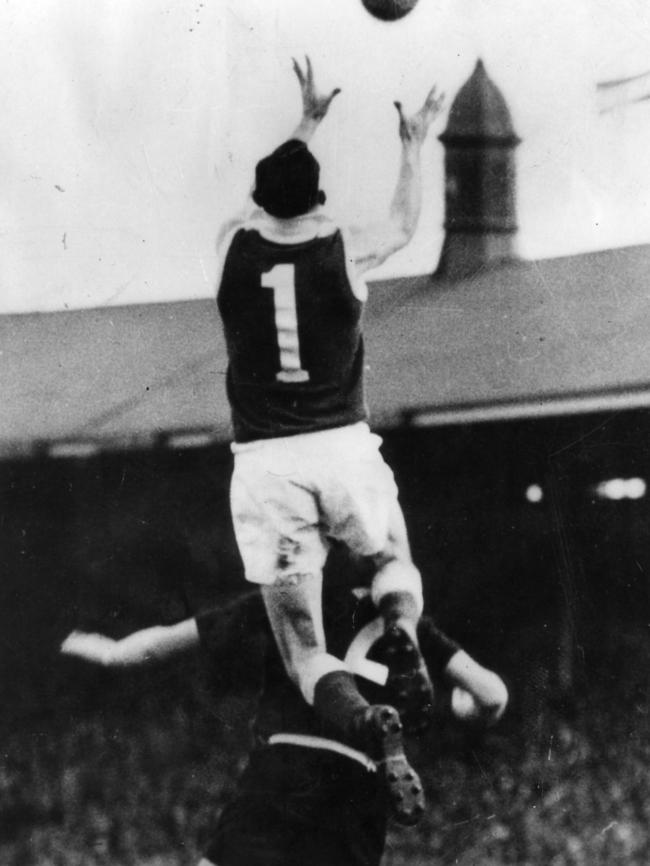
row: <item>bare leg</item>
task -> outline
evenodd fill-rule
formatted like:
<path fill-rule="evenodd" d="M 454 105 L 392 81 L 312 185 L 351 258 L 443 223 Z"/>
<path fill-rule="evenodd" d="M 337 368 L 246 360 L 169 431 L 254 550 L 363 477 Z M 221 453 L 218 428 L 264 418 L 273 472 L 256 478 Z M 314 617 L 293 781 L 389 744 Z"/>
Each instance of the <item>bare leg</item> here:
<path fill-rule="evenodd" d="M 293 582 L 263 586 L 262 591 L 274 635 L 287 671 L 306 699 L 344 742 L 369 754 L 375 759 L 385 785 L 390 805 L 397 821 L 404 824 L 416 824 L 424 810 L 424 796 L 420 780 L 406 758 L 402 738 L 402 724 L 397 710 L 387 705 L 371 705 L 360 695 L 353 675 L 341 661 L 326 653 L 321 613 L 321 579 L 306 575 Z"/>
<path fill-rule="evenodd" d="M 388 538 L 384 549 L 372 557 L 376 570 L 372 585 L 372 598 L 375 605 L 383 616 L 387 626 L 397 623 L 408 632 L 411 638 L 417 642 L 416 628 L 423 606 L 421 575 L 413 563 L 404 518 L 399 504 L 395 502 L 390 518 Z"/>
<path fill-rule="evenodd" d="M 334 671 L 348 671 L 344 662 L 327 653 L 322 620 L 322 576 L 318 574 L 296 575 L 295 579 L 262 586 L 262 593 L 268 617 L 283 661 L 288 674 L 292 680 L 300 689 L 307 703 L 314 705 L 314 692 L 316 684 L 321 677 Z"/>
<path fill-rule="evenodd" d="M 413 733 L 422 730 L 430 724 L 433 714 L 433 688 L 428 671 L 420 650 L 417 634 L 417 626 L 423 607 L 421 577 L 412 560 L 404 519 L 399 505 L 395 503 L 391 521 L 388 541 L 384 550 L 373 558 L 377 570 L 372 585 L 372 598 L 384 621 L 384 635 L 378 639 L 367 657 L 388 666 L 387 700 L 397 708 L 406 730 Z"/>

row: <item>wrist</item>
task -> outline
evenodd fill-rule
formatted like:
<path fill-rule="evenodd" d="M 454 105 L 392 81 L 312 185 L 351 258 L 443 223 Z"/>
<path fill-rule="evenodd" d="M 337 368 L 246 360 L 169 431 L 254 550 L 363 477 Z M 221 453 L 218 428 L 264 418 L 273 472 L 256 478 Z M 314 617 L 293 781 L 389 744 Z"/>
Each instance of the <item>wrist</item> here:
<path fill-rule="evenodd" d="M 298 126 L 290 137 L 292 139 L 296 139 L 308 143 L 314 134 L 321 120 L 311 117 L 303 117 Z"/>
<path fill-rule="evenodd" d="M 405 163 L 415 166 L 415 165 L 419 164 L 421 149 L 421 142 L 414 139 L 402 139 L 402 158 Z"/>

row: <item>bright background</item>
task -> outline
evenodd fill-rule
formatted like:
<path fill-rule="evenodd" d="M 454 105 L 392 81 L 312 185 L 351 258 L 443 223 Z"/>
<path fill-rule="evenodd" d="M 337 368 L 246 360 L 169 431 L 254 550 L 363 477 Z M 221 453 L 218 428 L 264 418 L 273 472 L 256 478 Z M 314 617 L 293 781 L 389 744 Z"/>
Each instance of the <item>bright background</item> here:
<path fill-rule="evenodd" d="M 246 201 L 255 161 L 287 137 L 300 117 L 300 102 L 290 58 L 310 53 L 321 88 L 340 86 L 343 90 L 313 142 L 332 209 L 350 221 L 361 222 L 387 209 L 396 174 L 398 152 L 394 98 L 415 110 L 434 81 L 452 98 L 470 75 L 479 56 L 507 100 L 522 143 L 517 151 L 519 250 L 525 258 L 555 257 L 575 252 L 650 241 L 650 101 L 602 112 L 596 82 L 647 71 L 650 40 L 650 7 L 645 0 L 421 0 L 409 17 L 391 25 L 371 19 L 358 0 L 91 0 L 6 0 L 0 11 L 0 161 L 3 193 L 0 202 L 0 313 L 204 297 L 215 293 L 215 239 L 219 224 Z M 384 275 L 433 271 L 443 237 L 443 149 L 437 138 L 446 123 L 446 114 L 436 125 L 424 148 L 425 202 L 419 232 L 411 245 L 377 272 Z"/>

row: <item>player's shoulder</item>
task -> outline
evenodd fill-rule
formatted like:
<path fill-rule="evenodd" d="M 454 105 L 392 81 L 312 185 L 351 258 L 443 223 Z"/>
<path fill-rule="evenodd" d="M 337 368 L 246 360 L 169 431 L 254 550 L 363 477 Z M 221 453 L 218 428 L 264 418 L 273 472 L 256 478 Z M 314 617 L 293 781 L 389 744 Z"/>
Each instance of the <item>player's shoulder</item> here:
<path fill-rule="evenodd" d="M 246 228 L 253 219 L 258 208 L 250 203 L 239 212 L 221 224 L 217 235 L 216 244 L 217 252 L 226 252 L 235 234 Z"/>
<path fill-rule="evenodd" d="M 300 243 L 311 239 L 328 237 L 340 234 L 344 237 L 350 237 L 350 230 L 343 220 L 319 206 L 308 213 L 291 219 L 282 219 L 272 216 L 258 206 L 251 204 L 221 226 L 217 236 L 217 249 L 228 248 L 230 240 L 241 230 L 256 232 L 266 239 L 281 244 Z"/>

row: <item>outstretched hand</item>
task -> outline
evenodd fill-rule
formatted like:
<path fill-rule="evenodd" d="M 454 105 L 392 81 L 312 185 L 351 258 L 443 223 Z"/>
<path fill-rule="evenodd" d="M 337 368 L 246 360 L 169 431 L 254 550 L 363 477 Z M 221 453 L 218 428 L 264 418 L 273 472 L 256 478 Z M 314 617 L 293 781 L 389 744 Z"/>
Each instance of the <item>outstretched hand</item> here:
<path fill-rule="evenodd" d="M 340 88 L 336 88 L 327 94 L 320 94 L 315 90 L 313 70 L 310 58 L 306 55 L 305 60 L 306 65 L 304 71 L 295 59 L 293 59 L 293 68 L 298 79 L 301 91 L 303 108 L 303 119 L 318 122 L 324 118 L 334 97 L 340 92 Z"/>
<path fill-rule="evenodd" d="M 77 642 L 81 633 L 77 630 L 72 630 L 62 642 L 59 649 L 62 654 L 71 655 L 76 655 L 77 649 Z"/>
<path fill-rule="evenodd" d="M 77 630 L 73 630 L 65 639 L 60 646 L 61 654 L 78 658 L 89 662 L 107 665 L 110 659 L 110 654 L 115 643 L 112 639 L 97 633 L 89 633 Z"/>
<path fill-rule="evenodd" d="M 421 144 L 426 137 L 429 128 L 433 121 L 441 113 L 444 103 L 445 93 L 437 94 L 437 88 L 434 84 L 427 96 L 423 105 L 415 114 L 408 116 L 404 114 L 401 102 L 397 101 L 394 103 L 399 115 L 399 131 L 400 139 L 404 142 L 413 142 Z"/>

